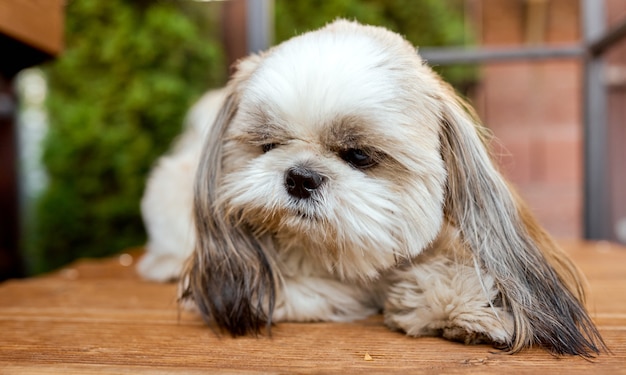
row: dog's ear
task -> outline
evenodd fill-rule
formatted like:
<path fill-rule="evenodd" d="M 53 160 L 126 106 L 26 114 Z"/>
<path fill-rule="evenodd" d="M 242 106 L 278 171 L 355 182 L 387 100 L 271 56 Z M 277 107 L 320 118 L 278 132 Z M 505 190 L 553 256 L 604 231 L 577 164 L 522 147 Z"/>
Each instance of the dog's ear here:
<path fill-rule="evenodd" d="M 442 156 L 448 173 L 446 198 L 444 212 L 448 220 L 460 229 L 464 243 L 470 248 L 480 265 L 494 278 L 506 304 L 514 315 L 515 327 L 513 339 L 508 349 L 511 353 L 533 344 L 542 345 L 557 354 L 570 354 L 590 357 L 606 350 L 606 346 L 584 307 L 583 276 L 551 238 L 540 226 L 518 196 L 497 170 L 488 150 L 489 134 L 476 121 L 477 117 L 469 106 L 455 94 L 452 88 L 442 82 L 443 91 L 442 100 L 443 104 L 442 129 L 440 135 Z"/>
<path fill-rule="evenodd" d="M 207 137 L 196 174 L 193 208 L 197 241 L 193 255 L 189 258 L 183 276 L 183 287 L 182 300 L 191 299 L 207 322 L 212 321 L 235 336 L 258 332 L 265 326 L 270 327 L 275 296 L 276 276 L 273 271 L 272 260 L 268 255 L 263 245 L 243 223 L 235 222 L 225 214 L 225 208 L 220 206 L 216 194 L 222 176 L 223 164 L 223 147 L 226 132 L 238 109 L 240 93 L 248 78 L 253 73 L 262 57 L 254 55 L 238 63 L 236 72 L 226 88 L 227 95 L 220 111 Z"/>

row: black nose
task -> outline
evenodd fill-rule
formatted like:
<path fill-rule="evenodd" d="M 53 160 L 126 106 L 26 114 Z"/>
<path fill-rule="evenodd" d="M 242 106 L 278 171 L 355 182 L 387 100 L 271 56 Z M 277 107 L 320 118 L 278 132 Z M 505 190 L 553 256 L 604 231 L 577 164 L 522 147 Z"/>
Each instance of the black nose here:
<path fill-rule="evenodd" d="M 288 193 L 295 198 L 304 199 L 309 198 L 313 192 L 323 183 L 324 179 L 321 175 L 309 169 L 301 167 L 291 167 L 285 174 L 285 186 Z"/>

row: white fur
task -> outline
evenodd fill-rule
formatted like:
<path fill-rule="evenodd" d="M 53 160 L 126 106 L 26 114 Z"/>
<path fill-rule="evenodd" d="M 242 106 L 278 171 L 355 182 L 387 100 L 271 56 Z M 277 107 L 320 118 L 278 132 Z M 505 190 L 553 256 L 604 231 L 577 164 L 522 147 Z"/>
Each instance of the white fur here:
<path fill-rule="evenodd" d="M 384 273 L 400 259 L 414 259 L 440 233 L 445 173 L 438 149 L 437 116 L 439 104 L 417 85 L 405 86 L 406 75 L 382 69 L 372 77 L 372 66 L 383 64 L 389 58 L 380 45 L 358 35 L 307 34 L 286 43 L 276 49 L 250 79 L 227 137 L 231 139 L 246 131 L 255 118 L 255 111 L 260 107 L 275 121 L 289 129 L 292 138 L 266 154 L 234 140 L 225 143 L 225 174 L 218 196 L 230 210 L 242 212 L 247 222 L 265 233 L 280 229 L 270 240 L 279 250 L 277 260 L 282 282 L 273 317 L 274 321 L 354 320 L 368 316 L 383 308 L 386 299 L 394 297 L 404 289 L 405 303 L 414 308 L 415 314 L 387 319 L 390 325 L 406 329 L 406 320 L 424 322 L 406 331 L 413 335 L 433 334 L 438 328 L 457 326 L 462 323 L 445 317 L 473 314 L 474 307 L 462 291 L 455 293 L 448 289 L 453 278 L 458 279 L 457 269 L 442 266 L 447 258 L 425 265 L 396 270 L 404 281 L 393 286 L 390 297 L 384 297 L 385 283 L 395 271 Z M 169 280 L 179 275 L 185 260 L 192 252 L 195 238 L 191 218 L 193 179 L 203 143 L 202 133 L 206 134 L 223 96 L 219 92 L 202 98 L 191 111 L 187 132 L 171 154 L 161 158 L 151 176 L 141 205 L 149 237 L 146 255 L 138 266 L 142 276 L 153 280 Z M 356 170 L 327 149 L 318 137 L 337 117 L 348 114 L 364 117 L 384 142 L 377 146 L 389 151 L 398 167 L 411 172 L 403 176 L 403 185 Z M 329 179 L 315 203 L 292 200 L 283 187 L 285 169 L 298 164 L 310 165 Z M 433 298 L 454 305 L 456 309 L 422 310 L 423 306 L 433 303 Z M 432 290 L 428 296 L 415 295 L 406 284 Z M 396 144 L 406 144 L 406 139 L 420 139 L 412 148 L 397 150 Z M 405 64 L 414 64 L 416 81 L 425 80 L 414 60 L 407 60 Z M 424 104 L 417 107 L 405 104 L 406 98 L 416 98 Z M 475 293 L 478 281 L 474 277 L 466 287 Z M 298 216 L 297 210 L 317 219 L 312 221 Z M 268 216 L 279 216 L 278 225 L 268 220 Z M 491 296 L 480 298 L 476 303 L 488 303 Z M 334 58 L 319 60 L 321 52 Z M 495 338 L 506 340 L 504 333 Z M 336 254 L 327 253 L 331 246 Z M 432 280 L 438 274 L 443 280 Z M 473 276 L 473 268 L 465 268 Z M 302 68 L 302 61 L 310 63 Z"/>
<path fill-rule="evenodd" d="M 249 112 L 261 106 L 278 119 L 289 123 L 289 128 L 296 134 L 292 141 L 261 157 L 245 156 L 246 162 L 225 160 L 227 173 L 219 195 L 234 210 L 244 210 L 244 216 L 262 228 L 269 212 L 281 214 L 280 232 L 275 234 L 274 240 L 280 249 L 278 260 L 283 286 L 277 300 L 273 321 L 343 321 L 363 318 L 374 313 L 401 296 L 402 302 L 412 307 L 413 313 L 386 318 L 390 326 L 406 330 L 409 335 L 431 335 L 442 329 L 466 325 L 468 332 L 480 327 L 463 316 L 473 316 L 478 305 L 490 315 L 491 329 L 495 328 L 494 338 L 505 342 L 507 329 L 484 306 L 494 297 L 473 293 L 480 285 L 473 267 L 446 267 L 452 260 L 441 256 L 435 261 L 389 272 L 387 276 L 405 280 L 392 286 L 387 297 L 382 297 L 381 271 L 390 268 L 399 259 L 412 259 L 422 251 L 440 230 L 444 171 L 435 146 L 437 133 L 428 125 L 436 122 L 431 108 L 416 114 L 397 112 L 398 98 L 407 97 L 400 86 L 403 75 L 395 78 L 382 73 L 379 82 L 364 79 L 364 72 L 385 59 L 378 47 L 366 39 L 358 38 L 338 42 L 332 35 L 317 37 L 309 49 L 293 48 L 288 44 L 277 50 L 250 81 L 230 133 L 244 132 L 253 117 Z M 149 236 L 148 251 L 139 266 L 140 273 L 147 279 L 166 281 L 178 277 L 185 260 L 192 252 L 195 239 L 191 217 L 193 179 L 205 134 L 223 99 L 223 90 L 202 97 L 190 112 L 187 132 L 171 154 L 162 158 L 151 175 L 141 206 Z M 407 175 L 407 186 L 401 188 L 386 180 L 377 180 L 351 167 L 323 149 L 311 128 L 324 127 L 340 114 L 352 113 L 354 108 L 364 108 L 358 113 L 380 127 L 381 135 L 398 144 L 406 138 L 421 139 L 423 144 L 411 150 L 411 155 L 393 154 L 407 169 L 427 174 L 414 181 Z M 311 164 L 332 180 L 321 194 L 324 201 L 317 205 L 293 201 L 283 188 L 284 171 L 297 163 Z M 313 225 L 297 216 L 288 214 L 289 210 L 300 210 L 325 221 L 323 226 Z M 311 61 L 308 74 L 290 74 L 288 67 L 298 61 Z M 316 62 L 316 53 L 327 48 L 335 58 L 321 65 Z M 333 258 L 325 252 L 329 242 L 341 245 L 340 254 Z M 233 159 L 241 157 L 242 146 L 234 143 Z M 423 127 L 413 127 L 414 117 L 424 119 Z M 471 278 L 452 286 L 463 275 Z M 417 289 L 429 290 L 426 294 L 415 293 Z M 429 181 L 432 186 L 424 186 L 424 180 Z"/>
<path fill-rule="evenodd" d="M 592 324 L 561 282 L 578 279 L 575 268 L 562 259 L 553 261 L 563 270 L 558 278 L 541 251 L 555 259 L 560 253 L 523 208 L 493 165 L 485 148 L 480 128 L 452 91 L 425 65 L 409 42 L 386 30 L 338 20 L 320 30 L 291 39 L 261 55 L 243 59 L 226 90 L 206 95 L 191 111 L 186 132 L 171 153 L 160 160 L 148 181 L 141 207 L 150 242 L 138 270 L 144 278 L 163 281 L 179 277 L 188 257 L 182 294 L 194 300 L 206 318 L 219 318 L 235 335 L 240 324 L 256 329 L 274 302 L 272 321 L 347 321 L 384 311 L 386 324 L 413 336 L 438 335 L 468 343 L 488 341 L 503 344 L 515 351 L 534 342 L 555 342 L 556 352 L 582 354 L 597 352 L 594 328 L 578 336 L 576 325 Z M 295 168 L 316 174 L 320 183 L 305 198 L 289 192 L 288 174 Z M 535 297 L 550 314 L 563 306 L 573 312 L 566 325 L 544 325 L 542 315 L 533 312 Z M 356 166 L 345 153 L 357 149 L 371 157 L 372 166 Z M 554 337 L 560 331 L 572 335 L 573 350 Z M 534 336 L 537 325 L 542 336 Z"/>

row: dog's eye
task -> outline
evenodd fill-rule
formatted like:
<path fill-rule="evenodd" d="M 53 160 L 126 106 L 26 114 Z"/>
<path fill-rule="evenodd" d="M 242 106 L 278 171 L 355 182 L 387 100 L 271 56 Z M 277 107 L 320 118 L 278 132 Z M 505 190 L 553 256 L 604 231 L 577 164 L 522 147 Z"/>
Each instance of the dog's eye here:
<path fill-rule="evenodd" d="M 262 149 L 263 153 L 266 153 L 271 150 L 275 148 L 278 144 L 276 143 L 267 143 L 269 144 L 264 144 L 262 145 Z"/>
<path fill-rule="evenodd" d="M 360 149 L 353 149 L 355 148 L 339 152 L 341 153 L 338 155 L 344 160 L 356 168 L 363 169 L 369 168 L 377 164 L 376 160 L 372 156 L 368 154 L 364 151 Z"/>

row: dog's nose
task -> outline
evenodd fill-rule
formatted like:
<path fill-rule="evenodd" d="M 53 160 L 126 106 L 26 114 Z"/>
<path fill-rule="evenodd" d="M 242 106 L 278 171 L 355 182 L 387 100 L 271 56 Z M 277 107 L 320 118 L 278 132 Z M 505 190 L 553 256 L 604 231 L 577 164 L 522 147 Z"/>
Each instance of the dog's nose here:
<path fill-rule="evenodd" d="M 301 167 L 291 167 L 285 174 L 285 186 L 288 193 L 295 198 L 304 199 L 309 198 L 313 192 L 323 183 L 324 179 L 321 175 L 309 169 Z"/>

